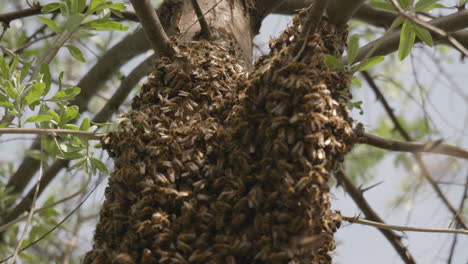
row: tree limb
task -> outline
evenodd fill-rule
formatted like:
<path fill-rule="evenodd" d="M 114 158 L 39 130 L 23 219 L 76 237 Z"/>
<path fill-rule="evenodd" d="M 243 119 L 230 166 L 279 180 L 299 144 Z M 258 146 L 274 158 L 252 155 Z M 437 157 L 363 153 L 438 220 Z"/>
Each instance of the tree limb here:
<path fill-rule="evenodd" d="M 405 142 L 393 140 L 386 139 L 373 135 L 364 132 L 362 133 L 358 133 L 358 143 L 367 144 L 376 147 L 394 151 L 409 152 L 418 152 L 435 153 L 448 155 L 465 159 L 468 159 L 468 150 L 451 145 L 443 144 L 439 141 L 426 143 L 414 142 Z"/>
<path fill-rule="evenodd" d="M 465 47 L 449 34 L 443 30 L 440 29 L 424 21 L 423 21 L 412 15 L 407 14 L 407 12 L 403 9 L 401 7 L 396 0 L 390 0 L 394 7 L 398 10 L 399 14 L 412 22 L 417 25 L 428 30 L 434 34 L 440 36 L 438 37 L 446 38 L 451 45 L 458 50 L 465 56 L 468 56 L 468 51 Z"/>
<path fill-rule="evenodd" d="M 334 174 L 338 182 L 344 186 L 344 188 L 358 206 L 362 212 L 363 212 L 367 219 L 377 222 L 384 223 L 383 219 L 375 212 L 364 197 L 361 191 L 357 188 L 354 185 L 349 178 L 345 175 L 343 170 L 341 169 Z M 414 259 L 408 250 L 401 241 L 401 237 L 391 230 L 379 228 L 379 230 L 385 237 L 394 248 L 397 252 L 402 260 L 407 264 L 414 264 L 416 263 Z"/>
<path fill-rule="evenodd" d="M 70 135 L 83 136 L 88 138 L 89 139 L 95 139 L 99 140 L 101 137 L 105 135 L 106 134 L 102 134 L 86 131 L 77 130 L 61 129 L 50 129 L 30 128 L 0 128 L 0 134 L 25 134 L 48 135 L 56 136 L 63 135 Z"/>
<path fill-rule="evenodd" d="M 133 6 L 143 28 L 149 41 L 150 42 L 155 53 L 159 53 L 165 56 L 169 57 L 173 57 L 177 53 L 177 49 L 172 46 L 168 37 L 163 27 L 155 10 L 151 4 L 149 0 L 130 0 Z"/>
<path fill-rule="evenodd" d="M 359 51 L 356 57 L 355 62 L 361 61 L 370 50 L 374 48 L 375 45 L 379 46 L 375 50 L 374 55 L 377 56 L 382 55 L 386 55 L 398 50 L 399 43 L 400 37 L 400 31 L 394 31 L 393 33 L 389 33 L 388 36 L 385 36 L 386 40 L 382 45 L 379 45 L 380 38 L 373 41 L 362 47 Z M 452 32 L 460 30 L 468 27 L 468 10 L 465 10 L 446 16 L 434 19 L 427 23 L 433 26 L 441 29 L 447 32 Z M 447 40 L 436 36 L 433 32 L 432 34 L 434 39 L 439 40 Z M 416 42 L 421 42 L 421 40 L 417 38 Z M 457 37 L 456 33 L 454 36 Z"/>
<path fill-rule="evenodd" d="M 198 18 L 198 22 L 200 23 L 201 31 L 201 33 L 205 39 L 211 39 L 212 35 L 209 27 L 207 22 L 205 18 L 202 10 L 197 0 L 191 0 L 192 5 L 195 12 Z"/>
<path fill-rule="evenodd" d="M 421 171 L 422 176 L 426 179 L 442 201 L 447 208 L 453 215 L 457 221 L 460 226 L 465 229 L 468 229 L 467 225 L 464 222 L 463 218 L 458 213 L 458 212 L 450 202 L 437 184 L 437 183 L 432 176 L 418 153 L 413 153 L 413 156 Z M 396 129 L 406 141 L 413 141 L 411 137 L 403 127 L 395 115 L 392 108 L 390 106 L 373 79 L 367 71 L 361 72 L 363 76 L 366 80 L 369 85 L 376 95 L 377 99 L 381 102 L 387 114 L 390 118 Z"/>

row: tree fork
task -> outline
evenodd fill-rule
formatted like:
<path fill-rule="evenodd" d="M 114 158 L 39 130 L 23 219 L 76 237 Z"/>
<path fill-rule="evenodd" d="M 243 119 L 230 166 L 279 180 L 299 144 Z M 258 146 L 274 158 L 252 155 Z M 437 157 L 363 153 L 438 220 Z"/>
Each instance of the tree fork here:
<path fill-rule="evenodd" d="M 294 61 L 294 47 L 304 29 L 305 12 L 294 19 L 294 26 L 286 30 L 279 39 L 271 42 L 272 53 L 258 60 L 253 71 L 246 72 L 251 60 L 251 40 L 259 21 L 250 21 L 254 6 L 248 1 L 226 0 L 205 17 L 210 29 L 219 34 L 219 38 L 209 42 L 205 40 L 193 41 L 200 32 L 200 25 L 191 26 L 197 18 L 190 4 L 180 3 L 174 10 L 174 27 L 187 34 L 178 35 L 178 48 L 183 59 L 160 58 L 155 71 L 149 76 L 140 93 L 133 101 L 128 123 L 124 123 L 120 132 L 112 133 L 103 139 L 104 146 L 115 161 L 115 170 L 111 175 L 105 194 L 106 198 L 95 233 L 93 250 L 87 253 L 83 263 L 331 263 L 330 253 L 335 247 L 333 236 L 341 221 L 340 214 L 331 211 L 327 184 L 331 173 L 351 148 L 354 136 L 346 104 L 341 100 L 350 81 L 350 74 L 335 71 L 325 65 L 324 55 L 342 56 L 347 33 L 345 27 L 336 27 L 323 18 L 316 33 L 309 37 L 301 57 Z M 204 11 L 218 2 L 212 0 L 198 1 Z"/>

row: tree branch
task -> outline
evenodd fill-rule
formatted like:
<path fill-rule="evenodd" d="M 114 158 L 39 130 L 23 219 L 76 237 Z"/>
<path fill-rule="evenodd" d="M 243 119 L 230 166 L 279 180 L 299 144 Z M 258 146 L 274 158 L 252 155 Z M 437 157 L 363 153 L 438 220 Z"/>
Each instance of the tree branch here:
<path fill-rule="evenodd" d="M 358 206 L 362 212 L 363 212 L 367 219 L 377 222 L 384 223 L 383 219 L 375 212 L 364 197 L 361 191 L 357 188 L 354 185 L 349 178 L 345 175 L 343 170 L 339 169 L 335 174 L 338 182 L 344 186 L 344 188 Z M 378 229 L 385 237 L 394 248 L 397 252 L 404 263 L 409 264 L 414 264 L 416 263 L 414 259 L 408 250 L 401 241 L 401 237 L 394 233 L 393 231 L 381 228 Z"/>
<path fill-rule="evenodd" d="M 159 53 L 165 56 L 169 57 L 173 57 L 177 53 L 177 49 L 171 46 L 170 40 L 166 34 L 164 29 L 155 10 L 151 4 L 149 0 L 130 0 L 140 21 L 143 28 L 149 41 L 150 42 L 155 53 Z"/>
<path fill-rule="evenodd" d="M 409 20 L 415 24 L 420 26 L 439 36 L 439 37 L 446 38 L 452 46 L 461 52 L 464 56 L 468 56 L 468 50 L 460 43 L 454 38 L 446 32 L 424 21 L 423 21 L 412 15 L 407 14 L 407 12 L 403 9 L 401 7 L 396 0 L 390 0 L 392 4 L 398 11 L 400 15 Z"/>
<path fill-rule="evenodd" d="M 60 129 L 50 129 L 30 128 L 0 128 L 0 134 L 25 134 L 48 135 L 56 136 L 63 135 L 71 135 L 82 136 L 86 137 L 90 139 L 95 139 L 99 140 L 101 137 L 105 135 L 106 134 L 102 134 L 91 132 L 78 130 Z"/>
<path fill-rule="evenodd" d="M 191 0 L 192 5 L 195 12 L 197 16 L 198 20 L 198 21 L 200 24 L 201 29 L 201 33 L 204 38 L 208 40 L 212 38 L 212 35 L 209 27 L 207 22 L 205 18 L 202 10 L 197 0 Z"/>
<path fill-rule="evenodd" d="M 437 229 L 423 228 L 411 227 L 392 225 L 384 224 L 372 221 L 361 219 L 357 217 L 352 217 L 342 216 L 343 220 L 353 223 L 357 223 L 365 225 L 373 226 L 379 228 L 398 231 L 410 231 L 414 232 L 437 233 L 444 233 L 461 234 L 468 235 L 468 230 L 448 229 Z"/>
<path fill-rule="evenodd" d="M 427 143 L 413 142 L 405 142 L 393 140 L 386 139 L 373 135 L 363 132 L 358 132 L 358 143 L 371 145 L 380 148 L 394 151 L 409 152 L 418 152 L 435 153 L 448 155 L 465 159 L 468 159 L 468 150 L 454 146 L 445 144 L 441 144 L 441 141 L 431 142 Z"/>
<path fill-rule="evenodd" d="M 378 46 L 380 39 L 381 41 L 381 38 L 375 40 L 362 47 L 359 51 L 356 57 L 355 62 L 361 61 L 369 51 L 373 49 L 375 45 L 378 45 L 373 55 L 376 56 L 382 55 L 386 55 L 398 50 L 399 43 L 400 37 L 400 31 L 394 31 L 393 33 L 389 33 L 385 38 L 386 38 L 385 42 Z M 452 32 L 460 30 L 468 27 L 468 10 L 464 10 L 444 17 L 442 17 L 431 20 L 428 24 L 446 31 L 447 32 Z M 439 37 L 432 33 L 433 37 L 437 40 L 443 41 L 447 39 L 444 39 Z M 416 42 L 421 42 L 421 40 L 417 38 Z"/>
<path fill-rule="evenodd" d="M 327 9 L 327 13 L 330 21 L 336 25 L 346 24 L 356 12 L 360 7 L 363 4 L 364 0 L 330 0 L 330 2 Z"/>
<path fill-rule="evenodd" d="M 444 194 L 432 176 L 418 153 L 413 153 L 414 158 L 419 167 L 421 171 L 422 176 L 426 179 L 442 201 L 450 212 L 451 212 L 461 227 L 465 229 L 468 229 L 467 225 L 464 222 L 463 218 L 459 215 L 457 210 L 453 206 L 448 199 Z M 399 121 L 396 117 L 392 109 L 388 103 L 378 87 L 370 75 L 367 71 L 363 71 L 362 74 L 366 80 L 369 85 L 376 95 L 377 99 L 381 102 L 387 114 L 390 118 L 394 124 L 395 128 L 402 136 L 406 141 L 413 141 L 411 137 L 402 126 Z"/>

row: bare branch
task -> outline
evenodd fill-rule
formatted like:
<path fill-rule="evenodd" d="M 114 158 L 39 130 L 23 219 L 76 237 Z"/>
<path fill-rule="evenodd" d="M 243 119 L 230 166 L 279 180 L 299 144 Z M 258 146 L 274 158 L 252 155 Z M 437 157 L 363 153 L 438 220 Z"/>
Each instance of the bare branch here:
<path fill-rule="evenodd" d="M 358 135 L 358 143 L 366 144 L 385 149 L 394 151 L 409 152 L 418 152 L 435 153 L 448 155 L 465 159 L 468 159 L 468 150 L 454 146 L 445 144 L 441 144 L 441 141 L 431 142 L 427 143 L 413 142 L 405 142 L 393 140 L 386 139 L 373 135 L 363 132 Z"/>
<path fill-rule="evenodd" d="M 198 21 L 200 24 L 201 29 L 201 33 L 205 39 L 209 39 L 208 40 L 212 38 L 212 35 L 209 27 L 207 22 L 205 18 L 202 10 L 199 5 L 197 0 L 191 0 L 192 5 L 195 12 L 197 16 L 198 20 Z"/>
<path fill-rule="evenodd" d="M 65 135 L 71 135 L 82 136 L 86 137 L 90 139 L 99 139 L 106 134 L 99 134 L 92 132 L 76 130 L 60 129 L 51 129 L 29 128 L 0 128 L 0 134 L 25 134 L 48 135 L 54 136 Z"/>
<path fill-rule="evenodd" d="M 344 186 L 344 188 L 367 218 L 368 219 L 377 222 L 384 223 L 383 219 L 375 212 L 364 197 L 361 191 L 357 188 L 354 185 L 349 178 L 345 175 L 343 170 L 339 169 L 335 174 L 338 182 Z M 397 252 L 402 260 L 407 264 L 414 264 L 416 263 L 414 259 L 408 250 L 401 241 L 401 237 L 394 233 L 393 231 L 379 228 L 379 230 L 385 237 L 394 248 Z"/>
<path fill-rule="evenodd" d="M 416 17 L 412 15 L 410 15 L 402 8 L 401 7 L 396 0 L 391 0 L 392 5 L 398 10 L 399 14 L 409 20 L 415 24 L 420 26 L 438 35 L 443 38 L 447 38 L 450 44 L 458 50 L 465 56 L 468 56 L 468 50 L 459 42 L 445 31 L 440 29 L 439 28 L 419 19 Z"/>
<path fill-rule="evenodd" d="M 164 29 L 155 10 L 151 4 L 149 0 L 131 0 L 131 2 L 139 19 L 149 41 L 150 42 L 155 53 L 159 53 L 168 57 L 173 57 L 177 53 L 177 49 L 171 46 L 170 40 L 166 34 Z"/>
<path fill-rule="evenodd" d="M 419 167 L 421 171 L 422 176 L 426 179 L 442 201 L 450 212 L 451 212 L 456 219 L 459 225 L 465 229 L 468 229 L 467 225 L 464 222 L 463 218 L 459 215 L 457 211 L 442 191 L 430 173 L 425 164 L 418 153 L 413 153 L 414 158 Z M 373 79 L 367 71 L 363 71 L 362 74 L 371 88 L 375 93 L 377 98 L 382 104 L 387 114 L 392 121 L 396 129 L 402 136 L 406 141 L 413 141 L 410 135 L 408 134 L 394 114 L 393 110 L 388 103 Z"/>
<path fill-rule="evenodd" d="M 398 231 L 424 232 L 427 233 L 444 233 L 459 234 L 468 235 L 468 230 L 450 229 L 438 229 L 424 228 L 410 227 L 384 224 L 372 221 L 361 219 L 357 217 L 352 217 L 342 216 L 343 220 L 353 223 L 357 223 L 365 225 L 373 226 L 379 228 Z"/>

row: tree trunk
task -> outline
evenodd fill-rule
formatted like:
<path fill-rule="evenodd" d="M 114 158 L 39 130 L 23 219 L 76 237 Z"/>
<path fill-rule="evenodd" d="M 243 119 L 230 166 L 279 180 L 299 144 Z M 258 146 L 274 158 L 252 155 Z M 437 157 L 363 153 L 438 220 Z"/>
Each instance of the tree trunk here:
<path fill-rule="evenodd" d="M 350 75 L 332 70 L 324 64 L 324 53 L 340 57 L 346 40 L 346 29 L 333 27 L 324 17 L 316 34 L 302 34 L 305 12 L 295 18 L 294 25 L 271 43 L 272 53 L 258 60 L 253 70 L 249 70 L 252 50 L 251 40 L 261 21 L 255 6 L 248 0 L 226 0 L 207 15 L 207 22 L 217 38 L 209 41 L 201 39 L 199 23 L 191 27 L 196 18 L 189 1 L 171 1 L 159 11 L 167 28 L 175 35 L 180 52 L 174 60 L 164 57 L 158 59 L 155 70 L 148 78 L 139 95 L 133 99 L 133 111 L 126 115 L 130 121 L 122 124 L 121 132 L 111 134 L 103 140 L 106 148 L 115 160 L 115 171 L 111 174 L 105 194 L 106 198 L 95 233 L 93 250 L 86 254 L 85 263 L 330 263 L 334 245 L 333 234 L 340 223 L 340 214 L 330 210 L 328 179 L 350 149 L 353 135 L 346 105 Z M 204 12 L 219 1 L 198 0 Z"/>

